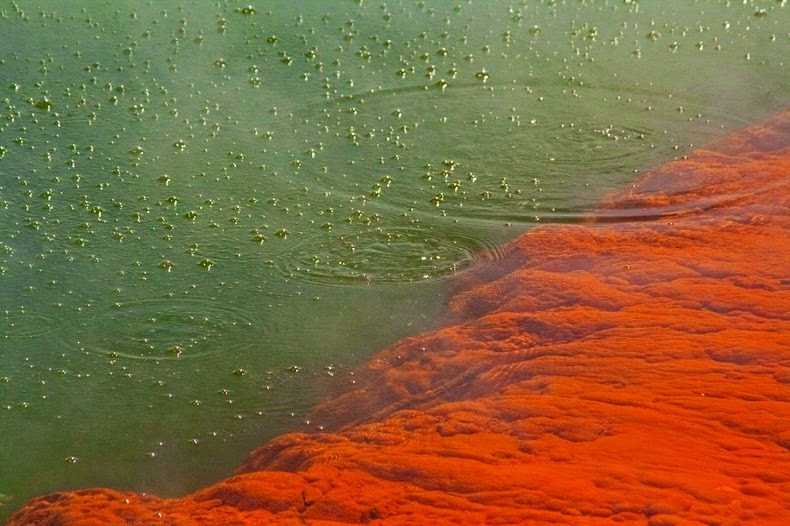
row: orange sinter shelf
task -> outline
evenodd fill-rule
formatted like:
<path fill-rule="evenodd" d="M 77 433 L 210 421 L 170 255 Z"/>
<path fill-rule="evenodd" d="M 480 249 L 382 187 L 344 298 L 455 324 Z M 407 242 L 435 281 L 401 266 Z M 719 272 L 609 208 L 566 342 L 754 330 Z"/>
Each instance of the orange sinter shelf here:
<path fill-rule="evenodd" d="M 537 227 L 505 247 L 506 257 L 469 273 L 449 304 L 449 322 L 444 328 L 397 342 L 358 370 L 355 384 L 343 387 L 314 409 L 313 420 L 324 424 L 323 432 L 284 434 L 252 452 L 233 477 L 177 500 L 96 488 L 34 498 L 9 519 L 8 525 L 363 524 L 640 524 L 790 525 L 790 313 L 788 264 L 790 253 L 790 110 L 647 173 L 608 197 L 587 224 Z"/>

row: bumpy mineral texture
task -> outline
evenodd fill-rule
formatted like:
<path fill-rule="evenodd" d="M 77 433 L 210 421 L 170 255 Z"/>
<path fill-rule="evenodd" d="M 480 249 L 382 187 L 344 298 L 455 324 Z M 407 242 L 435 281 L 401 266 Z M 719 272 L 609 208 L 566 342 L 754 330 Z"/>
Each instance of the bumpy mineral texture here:
<path fill-rule="evenodd" d="M 788 296 L 790 180 L 790 111 L 642 176 L 632 186 L 610 196 L 588 224 L 539 227 L 507 246 L 504 260 L 481 264 L 450 302 L 450 326 L 404 340 L 379 354 L 356 374 L 356 383 L 317 407 L 313 419 L 325 426 L 323 433 L 283 435 L 250 454 L 235 476 L 182 499 L 168 499 L 96 489 L 50 495 L 33 500 L 11 517 L 9 524 L 107 525 L 256 524 L 631 524 L 790 524 L 790 303 Z"/>

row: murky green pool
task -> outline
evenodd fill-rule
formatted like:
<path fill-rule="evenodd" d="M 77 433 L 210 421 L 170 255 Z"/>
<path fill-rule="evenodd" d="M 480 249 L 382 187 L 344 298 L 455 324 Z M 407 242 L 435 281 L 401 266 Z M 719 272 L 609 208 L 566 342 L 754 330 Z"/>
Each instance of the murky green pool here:
<path fill-rule="evenodd" d="M 249 450 L 278 433 L 321 426 L 307 419 L 309 408 L 331 382 L 353 382 L 352 367 L 390 342 L 441 323 L 442 304 L 458 276 L 474 265 L 496 261 L 501 243 L 541 223 L 579 221 L 594 208 L 598 197 L 646 170 L 788 104 L 788 8 L 783 1 L 600 0 L 490 1 L 392 1 L 140 2 L 6 1 L 0 2 L 0 470 L 0 519 L 33 494 L 97 485 L 172 495 L 184 493 L 228 474 Z"/>

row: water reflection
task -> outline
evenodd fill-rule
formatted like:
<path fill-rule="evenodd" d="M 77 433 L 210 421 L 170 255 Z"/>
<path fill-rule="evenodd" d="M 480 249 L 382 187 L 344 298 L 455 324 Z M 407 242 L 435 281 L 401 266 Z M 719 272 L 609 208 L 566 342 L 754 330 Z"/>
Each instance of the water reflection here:
<path fill-rule="evenodd" d="M 330 6 L 323 2 L 271 2 L 248 9 L 224 2 L 200 8 L 168 0 L 143 7 L 126 2 L 75 8 L 72 2 L 13 2 L 0 7 L 0 25 L 9 45 L 0 50 L 0 360 L 0 403 L 3 413 L 0 492 L 19 501 L 33 494 L 74 486 L 104 485 L 170 494 L 196 487 L 227 473 L 250 448 L 272 435 L 296 428 L 327 382 L 350 381 L 350 368 L 389 342 L 436 324 L 447 289 L 469 269 L 502 259 L 500 244 L 537 223 L 587 221 L 600 196 L 638 174 L 785 104 L 786 9 L 781 3 L 736 5 L 707 2 L 551 2 L 507 4 L 480 2 L 361 2 Z M 598 220 L 635 220 L 644 216 L 637 210 L 602 216 Z M 164 467 L 181 467 L 165 480 Z"/>

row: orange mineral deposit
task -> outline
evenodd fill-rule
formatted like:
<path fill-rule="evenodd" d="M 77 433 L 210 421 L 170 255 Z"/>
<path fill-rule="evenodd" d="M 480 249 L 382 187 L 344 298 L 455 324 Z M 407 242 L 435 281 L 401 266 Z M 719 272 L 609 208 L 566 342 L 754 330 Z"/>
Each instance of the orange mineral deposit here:
<path fill-rule="evenodd" d="M 785 112 L 648 173 L 609 197 L 587 224 L 541 226 L 506 246 L 507 258 L 469 274 L 449 305 L 450 324 L 442 329 L 403 340 L 377 355 L 358 372 L 356 384 L 334 394 L 314 410 L 313 420 L 325 426 L 322 433 L 283 435 L 253 451 L 234 476 L 183 498 L 169 499 L 97 488 L 34 498 L 11 517 L 7 524 L 107 525 L 424 524 L 650 524 L 790 525 L 790 303 L 789 298 L 790 112 Z"/>

